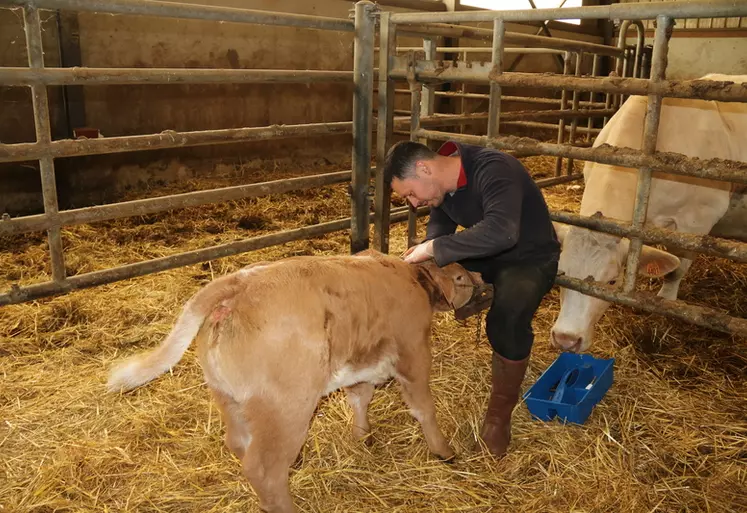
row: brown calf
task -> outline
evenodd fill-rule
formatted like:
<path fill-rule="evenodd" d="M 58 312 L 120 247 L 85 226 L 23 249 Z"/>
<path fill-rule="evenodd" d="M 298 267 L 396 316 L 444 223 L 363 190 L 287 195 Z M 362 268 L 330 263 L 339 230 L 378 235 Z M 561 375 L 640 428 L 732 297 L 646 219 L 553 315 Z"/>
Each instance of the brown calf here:
<path fill-rule="evenodd" d="M 180 360 L 194 337 L 197 341 L 197 353 L 208 386 L 218 404 L 226 427 L 225 444 L 242 462 L 243 472 L 258 496 L 262 511 L 288 513 L 296 511 L 288 487 L 289 470 L 304 444 L 312 415 L 322 397 L 343 387 L 354 413 L 353 436 L 363 440 L 370 430 L 367 412 L 376 385 L 394 377 L 401 384 L 403 397 L 415 418 L 420 422 L 429 450 L 446 461 L 456 455 L 438 427 L 428 379 L 431 365 L 430 334 L 433 312 L 461 308 L 486 287 L 479 276 L 454 263 L 441 269 L 431 261 L 416 265 L 370 250 L 353 256 L 297 257 L 271 263 L 262 262 L 212 281 L 187 302 L 170 334 L 159 347 L 148 353 L 129 358 L 111 372 L 108 385 L 110 391 L 130 390 L 166 372 Z"/>

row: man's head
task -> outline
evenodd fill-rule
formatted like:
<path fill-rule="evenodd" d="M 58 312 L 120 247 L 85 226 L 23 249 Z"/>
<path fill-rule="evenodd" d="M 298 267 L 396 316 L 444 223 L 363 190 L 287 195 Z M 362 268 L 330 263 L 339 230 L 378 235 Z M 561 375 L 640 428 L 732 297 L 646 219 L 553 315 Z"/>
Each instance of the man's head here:
<path fill-rule="evenodd" d="M 387 155 L 384 166 L 384 176 L 394 192 L 408 201 L 415 207 L 429 206 L 433 207 L 441 204 L 448 189 L 449 178 L 447 173 L 450 168 L 446 163 L 449 157 L 443 157 L 422 144 L 409 141 L 402 141 L 392 146 Z"/>

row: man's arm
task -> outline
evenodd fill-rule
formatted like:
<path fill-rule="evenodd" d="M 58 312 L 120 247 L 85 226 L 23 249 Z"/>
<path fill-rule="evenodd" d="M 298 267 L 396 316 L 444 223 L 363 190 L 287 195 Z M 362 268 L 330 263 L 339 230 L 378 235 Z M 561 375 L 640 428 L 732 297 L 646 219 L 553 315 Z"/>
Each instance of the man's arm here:
<path fill-rule="evenodd" d="M 495 255 L 511 248 L 517 243 L 519 232 L 522 201 L 522 191 L 515 170 L 500 170 L 494 171 L 489 168 L 476 175 L 477 185 L 482 194 L 483 220 L 468 229 L 437 238 L 433 244 L 434 259 L 440 267 L 453 262 L 468 258 L 479 258 Z M 502 167 L 511 164 L 496 161 L 493 165 Z"/>
<path fill-rule="evenodd" d="M 429 220 L 427 225 L 425 241 L 430 240 L 443 236 L 452 234 L 456 231 L 457 225 L 443 210 L 437 207 L 433 207 L 430 209 Z"/>

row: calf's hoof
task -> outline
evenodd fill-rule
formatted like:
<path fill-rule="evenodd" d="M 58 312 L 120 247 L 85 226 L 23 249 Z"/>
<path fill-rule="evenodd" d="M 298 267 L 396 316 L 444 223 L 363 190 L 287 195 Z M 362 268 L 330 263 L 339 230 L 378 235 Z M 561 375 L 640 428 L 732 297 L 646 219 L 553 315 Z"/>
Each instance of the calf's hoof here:
<path fill-rule="evenodd" d="M 454 450 L 449 446 L 437 453 L 436 452 L 432 453 L 441 461 L 449 464 L 454 462 L 456 458 L 456 454 Z"/>
<path fill-rule="evenodd" d="M 453 456 L 445 457 L 438 455 L 437 456 L 441 462 L 451 465 L 455 463 L 457 459 L 455 454 L 451 455 Z"/>
<path fill-rule="evenodd" d="M 372 433 L 367 433 L 367 434 L 359 438 L 359 441 L 363 443 L 365 446 L 370 448 L 374 445 L 374 441 L 375 441 Z"/>

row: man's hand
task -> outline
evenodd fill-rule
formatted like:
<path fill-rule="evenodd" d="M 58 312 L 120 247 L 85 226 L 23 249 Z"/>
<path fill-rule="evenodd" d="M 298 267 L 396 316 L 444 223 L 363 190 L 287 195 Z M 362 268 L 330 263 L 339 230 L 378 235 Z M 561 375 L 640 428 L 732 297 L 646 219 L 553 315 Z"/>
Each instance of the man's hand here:
<path fill-rule="evenodd" d="M 433 240 L 430 240 L 423 243 L 413 246 L 404 252 L 402 256 L 405 262 L 412 263 L 417 263 L 433 258 Z"/>

